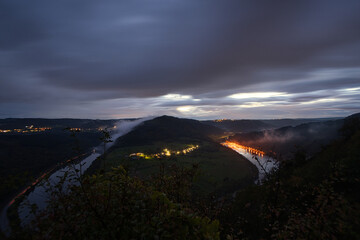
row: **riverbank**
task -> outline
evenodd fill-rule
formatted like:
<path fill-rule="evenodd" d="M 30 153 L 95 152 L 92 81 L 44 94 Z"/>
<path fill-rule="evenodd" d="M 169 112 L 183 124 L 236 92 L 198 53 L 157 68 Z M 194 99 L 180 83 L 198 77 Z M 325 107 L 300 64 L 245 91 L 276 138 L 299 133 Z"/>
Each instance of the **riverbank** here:
<path fill-rule="evenodd" d="M 7 214 L 10 207 L 12 207 L 16 200 L 17 201 L 26 196 L 32 191 L 33 191 L 37 184 L 47 177 L 66 166 L 66 164 L 76 164 L 80 162 L 91 154 L 91 152 L 86 152 L 57 164 L 38 176 L 31 184 L 23 188 L 23 190 L 19 191 L 11 197 L 8 198 L 8 201 L 4 202 L 5 203 L 1 206 L 0 225 L 0 230 L 7 236 L 11 233 L 11 229 L 9 220 Z"/>

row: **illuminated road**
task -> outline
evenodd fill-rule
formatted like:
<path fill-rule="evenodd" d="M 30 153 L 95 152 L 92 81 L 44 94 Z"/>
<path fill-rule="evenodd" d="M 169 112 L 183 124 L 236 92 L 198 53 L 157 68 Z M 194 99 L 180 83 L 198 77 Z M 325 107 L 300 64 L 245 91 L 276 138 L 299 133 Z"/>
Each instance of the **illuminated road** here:
<path fill-rule="evenodd" d="M 258 180 L 255 182 L 261 183 L 261 182 L 265 177 L 267 172 L 270 172 L 275 166 L 276 168 L 276 160 L 268 156 L 266 156 L 265 152 L 262 151 L 257 149 L 241 145 L 235 142 L 226 141 L 226 142 L 221 143 L 222 145 L 232 149 L 233 150 L 245 157 L 258 168 L 259 173 Z"/>

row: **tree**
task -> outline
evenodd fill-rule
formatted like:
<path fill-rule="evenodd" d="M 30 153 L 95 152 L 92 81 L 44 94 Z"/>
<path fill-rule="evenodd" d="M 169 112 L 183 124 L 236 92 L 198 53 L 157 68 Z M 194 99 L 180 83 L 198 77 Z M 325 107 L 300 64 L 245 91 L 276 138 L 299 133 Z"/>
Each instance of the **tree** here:
<path fill-rule="evenodd" d="M 219 239 L 219 221 L 212 221 L 206 217 L 198 217 L 191 209 L 183 208 L 181 204 L 175 203 L 168 198 L 165 193 L 158 191 L 152 186 L 146 185 L 142 180 L 129 176 L 122 166 L 109 172 L 90 176 L 84 176 L 80 186 L 73 185 L 69 194 L 59 194 L 55 191 L 53 197 L 45 211 L 38 215 L 31 228 L 26 231 L 34 239 L 150 239 Z"/>
<path fill-rule="evenodd" d="M 108 129 L 109 128 L 106 128 L 102 130 L 102 137 L 101 135 L 100 139 L 103 143 L 103 147 L 102 162 L 102 169 L 105 169 L 106 165 L 105 158 L 106 160 L 106 145 L 111 142 L 113 142 L 111 137 L 110 132 Z"/>

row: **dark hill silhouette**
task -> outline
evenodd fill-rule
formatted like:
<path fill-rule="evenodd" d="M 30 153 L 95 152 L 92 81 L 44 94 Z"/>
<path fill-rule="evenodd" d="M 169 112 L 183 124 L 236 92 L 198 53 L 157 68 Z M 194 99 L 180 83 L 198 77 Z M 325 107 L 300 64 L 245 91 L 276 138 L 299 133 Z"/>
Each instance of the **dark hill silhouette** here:
<path fill-rule="evenodd" d="M 360 215 L 359 208 L 360 196 L 359 187 L 360 163 L 359 159 L 360 153 L 360 134 L 359 127 L 360 113 L 344 119 L 344 126 L 340 129 L 358 129 L 348 133 L 325 147 L 311 158 L 307 158 L 300 152 L 282 164 L 277 172 L 264 184 L 246 189 L 238 193 L 232 205 L 221 214 L 220 222 L 224 228 L 229 230 L 238 229 L 242 230 L 237 239 L 241 239 L 245 236 L 249 239 L 271 239 L 276 235 L 275 239 L 327 239 L 331 238 L 336 239 L 360 239 L 359 226 L 358 220 Z M 359 122 L 355 125 L 347 120 L 352 119 Z M 275 226 L 270 232 L 268 226 Z M 238 221 L 238 219 L 245 219 L 248 221 Z M 303 131 L 307 126 L 301 126 Z M 327 123 L 331 125 L 336 123 Z"/>
<path fill-rule="evenodd" d="M 104 163 L 109 168 L 122 165 L 131 170 L 131 173 L 140 178 L 147 178 L 153 174 L 157 174 L 163 162 L 166 166 L 177 165 L 187 168 L 191 168 L 194 164 L 199 167 L 199 175 L 194 184 L 193 190 L 197 195 L 205 196 L 209 194 L 214 194 L 219 197 L 227 194 L 231 194 L 236 191 L 254 183 L 258 175 L 258 171 L 256 167 L 244 157 L 233 151 L 219 144 L 215 139 L 219 139 L 223 134 L 223 130 L 204 124 L 197 120 L 185 119 L 167 116 L 162 116 L 144 122 L 125 135 L 118 138 L 114 144 L 107 152 L 107 157 Z M 172 154 L 159 159 L 155 157 L 130 157 L 129 155 L 133 153 L 141 153 L 150 154 L 159 153 L 165 148 L 175 151 L 180 151 L 190 145 L 198 145 L 198 148 L 192 152 L 184 154 Z M 96 159 L 87 171 L 91 174 L 102 166 L 101 159 Z"/>
<path fill-rule="evenodd" d="M 223 131 L 220 129 L 213 126 L 209 126 L 200 122 L 200 121 L 189 119 L 185 119 L 168 116 L 162 116 L 145 122 L 139 126 L 129 133 L 123 136 L 116 140 L 114 147 L 123 146 L 136 146 L 150 144 L 156 141 L 178 141 L 182 139 L 192 139 L 209 140 L 211 136 L 221 134 Z"/>
<path fill-rule="evenodd" d="M 281 155 L 286 158 L 290 156 L 299 149 L 305 150 L 310 156 L 319 151 L 320 151 L 323 146 L 328 144 L 335 139 L 341 136 L 344 133 L 340 132 L 345 121 L 352 121 L 360 119 L 360 114 L 355 114 L 343 119 L 327 121 L 306 123 L 293 127 L 290 126 L 274 129 L 259 131 L 244 133 L 239 133 L 231 137 L 230 139 L 238 142 L 244 145 L 262 149 L 266 151 L 266 152 L 273 151 Z M 356 124 L 352 125 L 356 127 Z"/>
<path fill-rule="evenodd" d="M 220 128 L 226 131 L 235 132 L 245 132 L 260 131 L 268 129 L 274 129 L 283 127 L 288 126 L 295 126 L 306 123 L 332 120 L 334 119 L 323 118 L 319 119 L 281 119 L 259 120 L 233 120 L 211 121 L 203 121 L 203 123 Z"/>
<path fill-rule="evenodd" d="M 260 120 L 224 120 L 220 122 L 218 121 L 203 121 L 203 123 L 223 129 L 226 131 L 236 132 L 240 132 L 255 131 L 267 129 L 272 128 L 273 126 L 264 122 Z"/>

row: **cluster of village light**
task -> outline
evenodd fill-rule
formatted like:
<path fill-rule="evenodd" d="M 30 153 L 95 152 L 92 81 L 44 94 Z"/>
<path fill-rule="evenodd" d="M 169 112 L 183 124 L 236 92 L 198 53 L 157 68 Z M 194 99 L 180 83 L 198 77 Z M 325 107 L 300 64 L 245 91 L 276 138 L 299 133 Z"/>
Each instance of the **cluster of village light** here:
<path fill-rule="evenodd" d="M 265 154 L 265 152 L 254 148 L 238 144 L 239 143 L 227 141 L 221 144 L 227 147 L 231 148 L 235 150 L 238 149 L 242 149 L 252 154 L 257 155 L 263 157 Z"/>
<path fill-rule="evenodd" d="M 68 130 L 73 131 L 77 131 L 75 132 L 84 131 L 92 131 L 96 130 L 99 131 L 108 130 L 110 131 L 111 129 L 115 129 L 118 127 L 114 126 L 109 128 L 101 127 L 95 129 L 91 128 L 71 128 Z"/>
<path fill-rule="evenodd" d="M 32 125 L 28 125 L 30 126 L 25 126 L 25 128 L 19 129 L 21 128 L 15 129 L 0 129 L 0 133 L 31 133 L 42 132 L 53 129 L 50 127 L 35 127 Z M 104 129 L 102 128 L 98 128 L 94 129 L 90 128 L 84 129 L 85 128 L 72 127 L 74 128 L 69 128 L 70 131 L 74 131 L 78 132 L 83 131 L 92 131 L 96 130 L 101 131 Z M 116 126 L 114 126 L 113 129 L 116 129 Z"/>
<path fill-rule="evenodd" d="M 84 128 L 72 127 L 74 128 L 69 128 L 70 131 L 81 132 L 90 131 L 99 130 L 97 131 L 101 131 L 104 129 L 102 128 L 98 128 L 94 129 L 90 128 Z"/>
<path fill-rule="evenodd" d="M 173 151 L 166 148 L 160 153 L 150 154 L 140 153 L 142 152 L 137 153 L 133 153 L 128 156 L 130 157 L 139 157 L 147 159 L 155 158 L 168 157 L 169 157 L 173 155 L 186 155 L 186 154 L 195 150 L 199 148 L 199 145 L 189 145 L 189 147 L 181 150 Z"/>
<path fill-rule="evenodd" d="M 28 126 L 27 126 L 23 129 L 0 129 L 0 133 L 12 133 L 10 132 L 19 133 L 26 133 L 41 132 L 49 130 L 51 130 L 51 128 L 49 127 L 35 127 L 32 125 Z"/>

